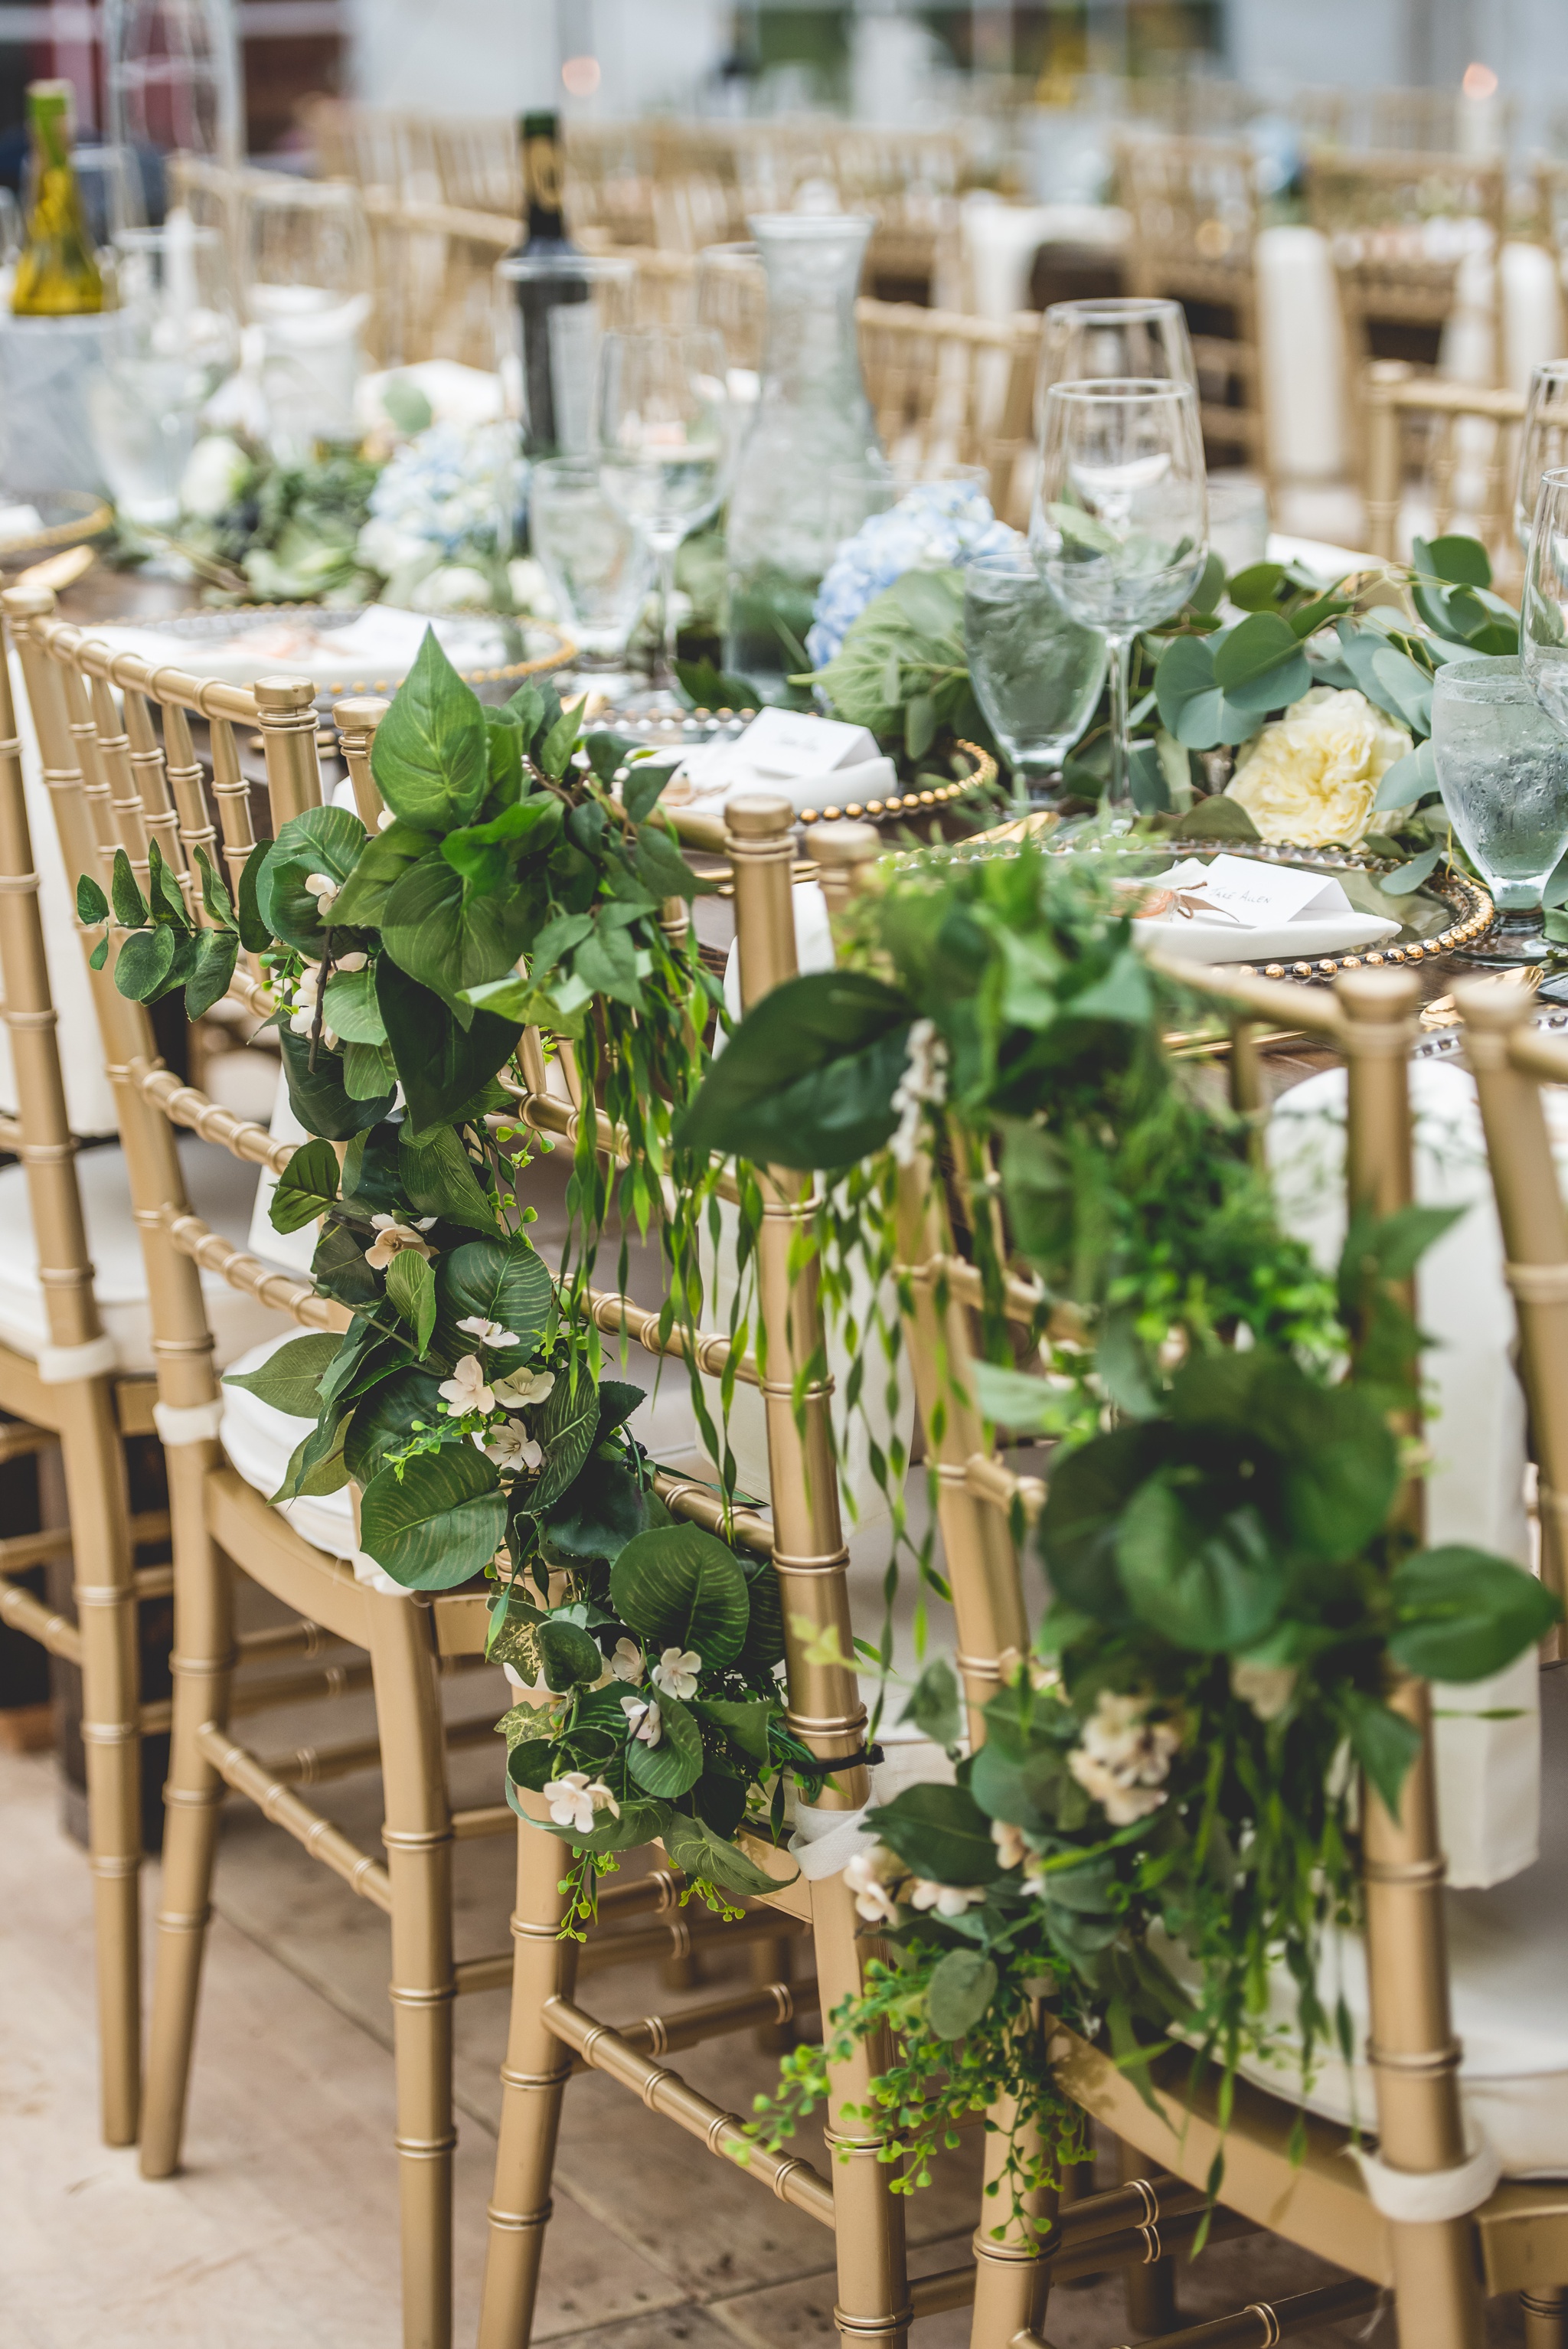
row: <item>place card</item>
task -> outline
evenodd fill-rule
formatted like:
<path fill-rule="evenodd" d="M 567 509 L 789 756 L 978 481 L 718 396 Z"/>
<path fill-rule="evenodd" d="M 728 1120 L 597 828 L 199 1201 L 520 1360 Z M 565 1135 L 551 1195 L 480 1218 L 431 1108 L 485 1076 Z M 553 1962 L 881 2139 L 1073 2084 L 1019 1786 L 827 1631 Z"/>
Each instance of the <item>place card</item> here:
<path fill-rule="evenodd" d="M 1163 874 L 1150 876 L 1151 885 L 1192 901 L 1191 911 L 1197 916 L 1212 913 L 1217 919 L 1252 929 L 1269 928 L 1309 916 L 1326 916 L 1347 913 L 1352 909 L 1342 885 L 1331 876 L 1293 866 L 1271 864 L 1222 853 L 1208 862 L 1188 857 Z"/>

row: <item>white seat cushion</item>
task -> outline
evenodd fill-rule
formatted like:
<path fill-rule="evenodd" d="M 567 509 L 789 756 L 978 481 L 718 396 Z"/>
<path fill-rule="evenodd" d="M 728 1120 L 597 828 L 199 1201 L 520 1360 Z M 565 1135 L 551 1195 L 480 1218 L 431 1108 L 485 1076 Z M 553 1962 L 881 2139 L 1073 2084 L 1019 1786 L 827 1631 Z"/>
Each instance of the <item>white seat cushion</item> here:
<path fill-rule="evenodd" d="M 270 1499 L 282 1482 L 290 1456 L 315 1423 L 282 1413 L 249 1392 L 227 1383 L 222 1388 L 222 1408 L 220 1439 L 231 1464 L 248 1485 Z M 330 1495 L 304 1497 L 280 1505 L 280 1515 L 312 1546 L 334 1557 L 354 1560 L 357 1550 L 350 1491 L 346 1486 Z M 280 1346 L 303 1333 L 292 1327 L 276 1334 L 276 1315 L 272 1317 L 274 1334 L 230 1365 L 237 1372 L 247 1375 L 259 1368 Z M 381 1578 L 377 1587 L 397 1589 L 388 1578 Z"/>
<path fill-rule="evenodd" d="M 1462 2045 L 1461 2091 L 1469 2122 L 1491 2141 L 1507 2178 L 1568 2178 L 1568 2001 L 1563 1994 L 1563 1951 L 1568 1946 L 1568 1669 L 1542 1675 L 1542 1716 L 1544 1780 L 1540 1858 L 1525 1871 L 1489 1889 L 1449 1892 L 1446 1906 L 1454 2029 Z M 1334 2120 L 1376 2128 L 1376 2106 L 1370 2068 L 1358 2059 L 1352 2076 L 1336 2050 L 1325 2053 L 1306 2101 L 1312 2110 Z M 1369 2029 L 1364 1951 L 1360 1939 L 1346 1935 L 1328 1952 L 1318 1986 L 1329 2011 L 1343 1990 L 1359 2056 Z M 1294 2099 L 1299 2092 L 1297 2065 L 1288 2053 L 1276 2064 L 1251 2059 L 1241 2066 L 1247 2076 Z M 1287 2034 L 1295 2017 L 1295 1987 L 1275 1974 L 1274 2018 Z"/>
<path fill-rule="evenodd" d="M 140 1237 L 133 1217 L 125 1161 L 118 1144 L 80 1151 L 76 1161 L 100 1318 L 117 1348 L 120 1371 L 127 1373 L 150 1373 L 153 1368 L 147 1282 Z M 0 1343 L 34 1360 L 49 1340 L 23 1166 L 0 1169 L 0 1231 L 6 1238 L 0 1255 Z M 256 1184 L 256 1169 L 219 1146 L 182 1135 L 177 1144 L 192 1211 L 225 1238 L 243 1247 Z M 201 1272 L 201 1288 L 220 1368 L 280 1328 L 280 1315 L 229 1285 L 219 1274 Z"/>

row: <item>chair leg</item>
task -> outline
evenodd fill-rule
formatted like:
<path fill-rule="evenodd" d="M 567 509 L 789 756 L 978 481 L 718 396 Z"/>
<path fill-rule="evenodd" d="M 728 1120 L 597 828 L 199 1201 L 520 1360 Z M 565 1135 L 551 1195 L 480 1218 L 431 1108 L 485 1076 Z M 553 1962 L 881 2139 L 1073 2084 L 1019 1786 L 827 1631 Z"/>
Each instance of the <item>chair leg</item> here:
<path fill-rule="evenodd" d="M 1162 2258 L 1149 2265 L 1128 2269 L 1125 2279 L 1127 2321 L 1130 2330 L 1144 2336 L 1158 2336 L 1176 2330 L 1178 2321 L 1175 2265 L 1171 2258 Z M 1149 2165 L 1146 2158 L 1126 2141 L 1118 2141 L 1119 2176 L 1123 2184 L 1146 2174 Z"/>
<path fill-rule="evenodd" d="M 1050 2270 L 1041 2255 L 1054 2248 L 1053 2229 L 1059 2197 L 1053 2187 L 1037 2190 L 1015 2211 L 1006 2175 L 1009 2125 L 1013 2116 L 1011 2100 L 1003 2100 L 990 2116 L 998 2126 L 987 2129 L 985 2147 L 985 2189 L 980 2222 L 974 2238 L 976 2282 L 970 2349 L 1005 2349 L 1019 2331 L 1040 2329 L 1045 2313 Z M 1043 2152 L 1037 2129 L 1020 2131 L 1018 2151 L 1024 2158 Z"/>
<path fill-rule="evenodd" d="M 203 1490 L 208 1446 L 169 1446 L 166 1453 L 175 1545 L 175 1630 L 170 1768 L 165 1791 L 166 1826 L 141 2150 L 141 2173 L 150 2179 L 171 2176 L 179 2168 L 221 1806 L 224 1785 L 195 1741 L 204 1724 L 226 1725 L 234 1656 L 232 1570 L 205 1529 Z"/>
<path fill-rule="evenodd" d="M 453 1972 L 451 1865 L 453 1840 L 429 1606 L 411 1597 L 377 1596 L 372 1606 L 370 1636 L 386 1808 L 384 1833 L 391 1889 L 391 1971 L 389 1993 L 393 2007 L 405 2349 L 450 2349 L 452 2321 L 452 2167 L 456 2139 L 452 2102 Z"/>
<path fill-rule="evenodd" d="M 1568 2289 L 1562 2287 L 1542 2287 L 1521 2292 L 1520 2301 L 1522 2315 L 1525 2349 L 1568 2349 Z"/>
<path fill-rule="evenodd" d="M 853 2058 L 832 2074 L 827 2135 L 833 2189 L 838 2292 L 835 2319 L 843 2340 L 857 2349 L 904 2349 L 913 2315 L 907 2280 L 903 2200 L 891 2193 L 891 2168 L 881 2159 L 884 2137 L 862 2116 L 872 2078 L 888 2067 L 892 2048 L 884 2035 L 861 2043 Z M 841 1877 L 812 1884 L 812 1916 L 822 2014 L 828 2017 L 843 2000 L 861 1992 L 863 1942 L 858 1941 L 852 1896 Z"/>
<path fill-rule="evenodd" d="M 526 2349 L 531 2331 L 545 2230 L 552 2209 L 550 2190 L 563 2093 L 571 2071 L 568 2051 L 541 2020 L 544 2002 L 553 1993 L 573 1995 L 578 1942 L 558 1938 L 567 1902 L 559 1887 L 569 1856 L 556 1837 L 519 1821 L 513 1984 L 508 2045 L 502 2072 L 503 2099 L 482 2292 L 478 2349 Z"/>
<path fill-rule="evenodd" d="M 95 1381 L 63 1394 L 60 1435 L 75 1576 L 75 1603 L 81 1640 L 82 1719 L 94 1909 L 100 2058 L 101 2125 L 105 2142 L 118 2147 L 136 2142 L 140 2096 L 140 1764 L 139 1648 L 129 1510 L 122 1446 L 108 1382 Z"/>

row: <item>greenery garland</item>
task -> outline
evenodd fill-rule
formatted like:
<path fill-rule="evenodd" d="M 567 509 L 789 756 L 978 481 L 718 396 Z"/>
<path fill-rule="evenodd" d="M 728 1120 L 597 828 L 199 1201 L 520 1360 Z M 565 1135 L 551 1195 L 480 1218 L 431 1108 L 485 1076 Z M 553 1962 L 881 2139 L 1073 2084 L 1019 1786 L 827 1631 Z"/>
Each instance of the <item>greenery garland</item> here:
<path fill-rule="evenodd" d="M 1558 1609 L 1539 1582 L 1507 1562 L 1460 1546 L 1419 1549 L 1400 1501 L 1409 1469 L 1397 1429 L 1418 1399 L 1419 1340 L 1395 1291 L 1452 1215 L 1421 1207 L 1353 1224 L 1336 1283 L 1281 1228 L 1247 1129 L 1162 1042 L 1194 1009 L 1145 964 L 1098 860 L 1065 860 L 1028 842 L 1003 855 L 935 851 L 880 871 L 848 918 L 847 968 L 790 981 L 748 1014 L 684 1122 L 685 1143 L 835 1174 L 860 1157 L 859 1201 L 888 1200 L 901 1164 L 944 1164 L 970 1195 L 966 1227 L 985 1238 L 986 1185 L 1045 1293 L 1037 1376 L 1017 1371 L 1000 1310 L 1000 1261 L 976 1247 L 992 1301 L 977 1400 L 992 1423 L 1057 1442 L 1037 1549 L 1049 1595 L 1029 1658 L 1016 1658 L 955 1785 L 912 1786 L 869 1816 L 880 1847 L 851 1866 L 861 1915 L 893 1945 L 898 1968 L 833 2014 L 826 2050 L 798 2050 L 757 2127 L 776 2144 L 825 2091 L 828 2055 L 891 2018 L 904 2031 L 902 2063 L 872 2089 L 917 2177 L 965 2102 L 1018 2101 L 1010 2164 L 1016 2201 L 1070 2135 L 1034 2019 L 1039 1998 L 1110 2048 L 1146 2086 L 1149 2057 L 1176 2035 L 1224 2072 L 1270 2042 L 1265 1988 L 1279 1966 L 1295 1984 L 1303 2075 L 1347 2016 L 1326 2013 L 1316 1984 L 1326 1931 L 1358 1915 L 1353 1761 L 1396 1807 L 1416 1733 L 1384 1698 L 1389 1670 L 1461 1682 L 1491 1674 L 1543 1633 Z M 957 1753 L 956 1684 L 939 1664 L 917 1690 L 916 1714 Z M 841 1294 L 862 1227 L 841 1214 L 819 1226 Z M 875 1217 L 867 1267 L 886 1269 L 886 1233 Z M 1047 2125 L 1046 2153 L 1028 2150 L 1027 2123 Z"/>
<path fill-rule="evenodd" d="M 627 1423 L 642 1391 L 604 1377 L 586 1296 L 600 1236 L 614 1208 L 627 1227 L 658 1218 L 670 1273 L 665 1331 L 701 1310 L 698 1235 L 716 1176 L 672 1146 L 673 1122 L 696 1090 L 719 988 L 699 962 L 683 908 L 703 888 L 656 803 L 669 768 L 617 736 L 581 736 L 550 685 L 525 684 L 502 709 L 484 709 L 430 636 L 375 736 L 372 768 L 387 812 L 377 833 L 336 805 L 309 809 L 249 857 L 236 901 L 200 851 L 201 922 L 152 843 L 144 895 L 122 851 L 107 896 L 90 875 L 77 883 L 80 918 L 106 929 L 91 958 L 101 968 L 117 928 L 116 985 L 143 1003 L 181 990 L 192 1019 L 223 996 L 242 949 L 259 955 L 270 986 L 292 1109 L 310 1135 L 280 1175 L 269 1212 L 282 1233 L 318 1225 L 314 1284 L 353 1315 L 347 1331 L 295 1337 L 236 1384 L 314 1426 L 294 1453 L 275 1501 L 359 1485 L 362 1549 L 406 1588 L 448 1590 L 483 1572 L 497 1582 L 489 1652 L 534 1685 L 506 1720 L 509 1798 L 531 1792 L 591 1874 L 612 1852 L 663 1836 L 672 1857 L 720 1900 L 770 1882 L 731 1843 L 748 1812 L 765 1829 L 764 1784 L 780 1806 L 785 1769 L 814 1785 L 812 1756 L 787 1733 L 777 1679 L 783 1641 L 771 1569 L 666 1512 Z M 584 1103 L 568 1193 L 571 1228 L 564 1262 L 552 1269 L 532 1246 L 524 1181 L 532 1145 L 513 1108 L 523 1083 L 514 1059 L 525 1024 L 575 1054 Z M 625 1147 L 622 1171 L 599 1149 L 594 1101 Z M 693 1373 L 702 1426 L 717 1458 L 724 1449 Z"/>

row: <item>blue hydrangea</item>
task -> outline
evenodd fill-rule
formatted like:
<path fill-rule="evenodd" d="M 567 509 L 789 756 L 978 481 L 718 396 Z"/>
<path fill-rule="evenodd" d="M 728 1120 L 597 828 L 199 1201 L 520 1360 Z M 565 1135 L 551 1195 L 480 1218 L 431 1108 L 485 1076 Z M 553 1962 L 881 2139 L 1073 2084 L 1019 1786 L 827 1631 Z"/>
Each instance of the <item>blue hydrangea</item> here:
<path fill-rule="evenodd" d="M 975 555 L 1004 551 L 1018 544 L 1018 534 L 995 518 L 987 498 L 963 482 L 917 484 L 890 511 L 873 516 L 840 546 L 818 592 L 807 647 L 813 667 L 821 668 L 839 653 L 846 631 L 872 600 L 910 569 L 961 566 Z"/>
<path fill-rule="evenodd" d="M 499 523 L 514 502 L 517 463 L 515 429 L 503 424 L 468 425 L 449 422 L 434 424 L 396 451 L 383 470 L 368 500 L 373 521 L 405 542 L 419 542 L 447 556 L 496 546 Z"/>

